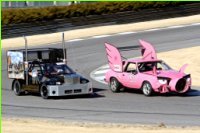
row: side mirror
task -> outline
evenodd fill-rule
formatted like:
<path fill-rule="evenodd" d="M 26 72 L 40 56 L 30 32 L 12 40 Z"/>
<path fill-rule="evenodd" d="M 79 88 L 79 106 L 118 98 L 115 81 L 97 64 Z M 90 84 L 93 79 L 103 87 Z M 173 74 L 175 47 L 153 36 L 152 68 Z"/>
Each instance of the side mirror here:
<path fill-rule="evenodd" d="M 138 73 L 135 69 L 133 72 L 132 70 L 132 74 L 136 75 Z"/>

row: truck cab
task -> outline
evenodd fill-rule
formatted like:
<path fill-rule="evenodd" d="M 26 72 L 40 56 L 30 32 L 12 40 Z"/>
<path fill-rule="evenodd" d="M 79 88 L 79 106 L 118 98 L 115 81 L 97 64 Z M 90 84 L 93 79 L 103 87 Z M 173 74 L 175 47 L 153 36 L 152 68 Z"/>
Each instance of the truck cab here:
<path fill-rule="evenodd" d="M 7 52 L 8 64 L 7 69 L 8 67 L 8 77 L 13 80 L 12 85 L 12 89 L 16 95 L 20 95 L 24 92 L 38 92 L 45 99 L 46 99 L 52 96 L 62 96 L 71 95 L 90 94 L 93 92 L 91 82 L 87 79 L 78 74 L 71 69 L 64 61 L 63 50 L 61 49 L 49 48 L 43 49 L 30 49 L 26 51 L 25 49 L 19 50 L 10 50 Z M 26 62 L 25 56 L 29 57 Z"/>

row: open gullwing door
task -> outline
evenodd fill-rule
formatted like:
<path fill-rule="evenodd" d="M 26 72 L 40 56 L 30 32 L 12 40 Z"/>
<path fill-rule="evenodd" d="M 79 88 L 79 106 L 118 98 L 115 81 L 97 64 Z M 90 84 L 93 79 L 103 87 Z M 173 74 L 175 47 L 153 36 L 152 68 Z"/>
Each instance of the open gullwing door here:
<path fill-rule="evenodd" d="M 116 72 L 122 72 L 122 60 L 121 55 L 118 49 L 112 45 L 107 43 L 105 43 L 105 46 L 107 55 L 108 61 L 110 68 L 111 69 Z"/>
<path fill-rule="evenodd" d="M 156 52 L 153 46 L 149 43 L 143 40 L 139 40 L 141 47 L 142 45 L 142 51 L 141 49 L 142 53 L 143 59 L 150 60 L 158 59 L 157 58 Z"/>

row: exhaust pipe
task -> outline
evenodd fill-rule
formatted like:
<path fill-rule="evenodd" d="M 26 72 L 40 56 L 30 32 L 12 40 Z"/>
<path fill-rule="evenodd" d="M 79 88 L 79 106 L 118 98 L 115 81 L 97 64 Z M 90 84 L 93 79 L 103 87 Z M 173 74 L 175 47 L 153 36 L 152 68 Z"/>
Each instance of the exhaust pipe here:
<path fill-rule="evenodd" d="M 63 54 L 64 58 L 63 61 L 66 65 L 67 63 L 67 58 L 66 60 L 67 56 L 66 58 L 67 54 L 67 49 L 65 47 L 65 40 L 64 36 L 65 38 L 64 33 L 63 31 L 62 36 L 62 42 Z"/>

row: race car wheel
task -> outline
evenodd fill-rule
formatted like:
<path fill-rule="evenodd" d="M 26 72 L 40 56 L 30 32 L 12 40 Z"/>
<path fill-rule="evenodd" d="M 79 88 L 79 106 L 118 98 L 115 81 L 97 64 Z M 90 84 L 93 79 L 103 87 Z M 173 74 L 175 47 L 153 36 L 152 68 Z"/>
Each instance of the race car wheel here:
<path fill-rule="evenodd" d="M 111 78 L 110 83 L 110 88 L 112 92 L 119 92 L 120 90 L 121 85 L 120 84 L 117 79 L 113 78 Z"/>
<path fill-rule="evenodd" d="M 46 85 L 42 85 L 40 88 L 40 94 L 43 99 L 48 99 L 49 98 L 48 94 L 48 90 Z"/>
<path fill-rule="evenodd" d="M 143 94 L 146 96 L 151 96 L 153 92 L 153 90 L 151 84 L 148 82 L 144 82 L 142 88 Z"/>
<path fill-rule="evenodd" d="M 22 91 L 21 90 L 21 85 L 19 81 L 18 80 L 14 80 L 12 87 L 13 91 L 14 91 L 15 95 L 20 96 Z"/>

